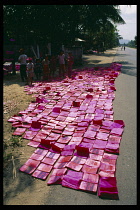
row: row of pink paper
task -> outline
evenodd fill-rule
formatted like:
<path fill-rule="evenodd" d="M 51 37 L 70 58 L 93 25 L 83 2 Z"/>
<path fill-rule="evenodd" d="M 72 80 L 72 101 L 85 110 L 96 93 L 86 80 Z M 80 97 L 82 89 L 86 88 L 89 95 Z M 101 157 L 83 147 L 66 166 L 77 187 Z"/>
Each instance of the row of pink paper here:
<path fill-rule="evenodd" d="M 32 96 L 36 99 L 30 103 L 27 109 L 10 118 L 8 121 L 12 122 L 12 126 L 16 128 L 13 135 L 19 135 L 31 141 L 27 145 L 37 148 L 31 156 L 20 169 L 20 171 L 30 174 L 34 177 L 45 180 L 48 179 L 46 184 L 61 184 L 62 186 L 80 190 L 90 191 L 96 193 L 101 197 L 107 197 L 113 199 L 118 199 L 118 194 L 115 175 L 116 169 L 116 163 L 119 152 L 120 143 L 124 127 L 124 122 L 121 120 L 113 120 L 113 107 L 112 103 L 115 97 L 114 91 L 116 91 L 114 81 L 120 72 L 120 64 L 114 63 L 108 68 L 99 68 L 96 70 L 93 68 L 86 68 L 81 71 L 79 70 L 75 71 L 71 79 L 67 78 L 61 81 L 54 81 L 49 83 L 43 82 L 34 83 L 32 87 L 25 86 L 26 94 L 35 94 Z"/>

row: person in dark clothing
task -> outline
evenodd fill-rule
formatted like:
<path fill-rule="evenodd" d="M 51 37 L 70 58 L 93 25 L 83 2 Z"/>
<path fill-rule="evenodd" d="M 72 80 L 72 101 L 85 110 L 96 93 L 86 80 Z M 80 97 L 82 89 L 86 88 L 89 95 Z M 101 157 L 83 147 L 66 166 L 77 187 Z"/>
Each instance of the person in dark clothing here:
<path fill-rule="evenodd" d="M 125 50 L 125 42 L 124 44 L 124 52 Z"/>
<path fill-rule="evenodd" d="M 41 80 L 42 70 L 42 62 L 41 64 L 40 59 L 36 59 L 36 62 L 34 66 L 34 72 L 37 80 Z"/>
<path fill-rule="evenodd" d="M 52 55 L 50 61 L 50 75 L 53 80 L 56 70 L 56 64 L 57 60 L 55 55 Z"/>
<path fill-rule="evenodd" d="M 20 64 L 20 74 L 22 82 L 24 82 L 25 79 L 26 81 L 27 83 L 27 76 L 26 72 L 27 60 L 26 62 L 27 58 L 27 54 L 26 56 L 23 49 L 20 49 L 20 51 L 21 55 L 19 56 L 18 60 Z"/>

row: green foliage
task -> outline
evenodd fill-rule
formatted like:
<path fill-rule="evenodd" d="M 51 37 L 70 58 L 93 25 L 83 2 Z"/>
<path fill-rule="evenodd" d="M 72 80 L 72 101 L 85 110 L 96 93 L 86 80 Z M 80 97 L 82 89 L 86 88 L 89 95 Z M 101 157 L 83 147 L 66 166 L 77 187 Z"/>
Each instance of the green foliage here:
<path fill-rule="evenodd" d="M 11 142 L 10 145 L 14 147 L 21 146 L 22 146 L 22 139 L 21 141 L 22 137 L 15 136 L 11 138 L 10 141 Z"/>
<path fill-rule="evenodd" d="M 129 42 L 128 42 L 127 46 L 129 47 L 136 48 L 137 46 L 137 36 L 135 36 L 134 40 L 132 40 Z"/>
<path fill-rule="evenodd" d="M 135 36 L 134 41 L 136 47 L 137 45 L 137 36 Z"/>
<path fill-rule="evenodd" d="M 111 39 L 114 40 L 113 36 L 114 24 L 117 23 L 123 24 L 125 23 L 120 14 L 119 5 L 3 5 L 3 11 L 4 19 L 3 17 L 4 25 L 4 42 L 7 44 L 10 38 L 14 38 L 18 44 L 31 45 L 35 43 L 41 44 L 45 44 L 49 42 L 54 43 L 60 43 L 66 45 L 72 45 L 76 37 L 82 38 L 84 36 L 93 43 L 93 36 L 96 37 L 96 41 L 99 37 L 98 44 L 100 39 L 105 41 L 103 42 L 108 42 L 105 39 L 106 33 L 110 32 L 110 37 L 112 35 Z"/>
<path fill-rule="evenodd" d="M 12 158 L 12 153 L 8 153 L 7 155 L 5 152 L 3 158 L 4 162 L 7 161 Z"/>
<path fill-rule="evenodd" d="M 8 147 L 9 146 L 7 142 L 3 141 L 3 150 L 6 150 Z"/>

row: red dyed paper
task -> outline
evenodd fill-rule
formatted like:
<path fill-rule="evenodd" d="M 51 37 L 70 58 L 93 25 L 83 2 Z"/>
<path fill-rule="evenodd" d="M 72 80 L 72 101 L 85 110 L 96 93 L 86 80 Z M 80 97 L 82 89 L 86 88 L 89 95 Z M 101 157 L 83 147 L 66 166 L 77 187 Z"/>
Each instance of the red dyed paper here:
<path fill-rule="evenodd" d="M 95 193 L 97 190 L 98 185 L 93 183 L 82 181 L 79 187 L 79 189 L 87 191 L 90 191 Z"/>

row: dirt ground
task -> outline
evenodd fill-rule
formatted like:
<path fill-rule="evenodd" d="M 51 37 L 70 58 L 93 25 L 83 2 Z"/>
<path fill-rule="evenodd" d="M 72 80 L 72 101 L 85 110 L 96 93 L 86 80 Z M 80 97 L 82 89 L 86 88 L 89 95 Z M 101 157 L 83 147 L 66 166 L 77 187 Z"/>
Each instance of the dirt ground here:
<path fill-rule="evenodd" d="M 51 186 L 47 186 L 46 181 L 39 180 L 19 171 L 19 169 L 31 155 L 35 149 L 35 148 L 27 146 L 27 143 L 30 141 L 17 137 L 12 137 L 13 130 L 11 123 L 7 122 L 8 119 L 15 114 L 26 109 L 30 103 L 32 99 L 32 95 L 26 95 L 26 92 L 22 91 L 24 90 L 25 83 L 21 81 L 20 76 L 18 71 L 17 75 L 13 76 L 10 75 L 5 77 L 3 83 L 3 129 L 4 127 L 3 134 L 3 168 L 4 166 L 3 173 L 3 205 L 42 205 L 49 192 L 53 189 Z M 93 60 L 93 56 L 84 55 L 84 66 L 97 66 L 108 65 L 113 62 L 114 54 L 116 53 L 116 49 L 110 52 L 106 52 L 104 56 L 95 56 L 95 60 Z"/>
<path fill-rule="evenodd" d="M 34 205 L 38 205 L 43 192 L 46 193 L 47 188 L 43 181 L 39 182 L 40 180 L 35 179 L 25 174 L 17 172 L 18 170 L 31 155 L 35 149 L 35 148 L 27 146 L 28 140 L 23 139 L 16 136 L 13 139 L 12 134 L 14 132 L 14 128 L 12 128 L 11 123 L 7 122 L 8 119 L 15 114 L 18 114 L 19 111 L 24 110 L 28 107 L 32 99 L 33 99 L 31 95 L 27 95 L 24 91 L 25 82 L 21 82 L 19 72 L 14 76 L 9 75 L 4 78 L 3 87 L 3 117 L 4 115 L 3 123 L 4 127 L 3 135 L 4 139 L 3 140 L 3 161 L 4 159 L 3 167 L 4 165 L 3 174 L 3 201 L 4 205 L 26 205 L 30 204 Z M 13 170 L 15 164 L 16 174 L 13 171 Z M 14 165 L 13 164 L 12 155 L 14 159 Z"/>

